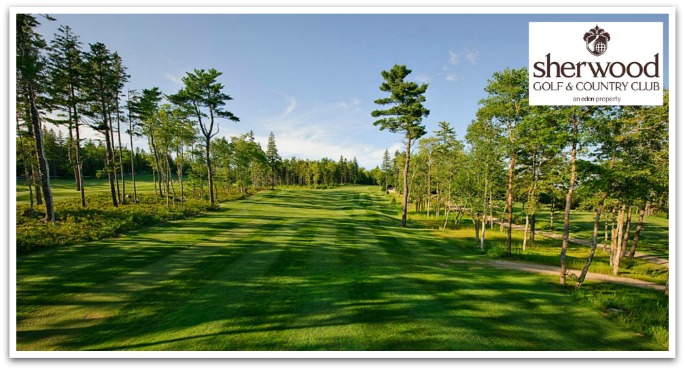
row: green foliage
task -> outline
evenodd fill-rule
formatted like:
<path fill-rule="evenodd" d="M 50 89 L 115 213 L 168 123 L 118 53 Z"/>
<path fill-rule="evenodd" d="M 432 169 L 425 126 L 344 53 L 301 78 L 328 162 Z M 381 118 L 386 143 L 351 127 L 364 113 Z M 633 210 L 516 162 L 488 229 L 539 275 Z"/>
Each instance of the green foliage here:
<path fill-rule="evenodd" d="M 40 26 L 40 22 L 32 15 L 28 14 L 16 14 L 16 60 L 17 86 L 18 92 L 24 95 L 34 95 L 30 98 L 35 98 L 37 94 L 45 89 L 45 75 L 47 62 L 42 52 L 47 48 L 47 44 L 40 34 L 35 31 Z"/>
<path fill-rule="evenodd" d="M 462 157 L 461 172 L 455 175 L 455 183 L 460 202 L 479 213 L 486 214 L 494 206 L 490 202 L 493 192 L 502 188 L 505 183 L 505 174 L 503 170 L 502 161 L 505 155 L 504 150 L 504 140 L 501 128 L 493 125 L 491 120 L 480 119 L 474 121 L 469 125 L 465 136 L 466 142 L 469 146 L 469 151 Z"/>
<path fill-rule="evenodd" d="M 393 165 L 387 148 L 386 148 L 383 156 L 382 163 L 380 169 L 384 178 L 380 179 L 382 182 L 381 184 L 385 186 L 389 185 L 390 178 L 394 177 Z"/>
<path fill-rule="evenodd" d="M 195 69 L 192 73 L 188 71 L 182 79 L 184 87 L 175 94 L 168 96 L 169 100 L 180 107 L 189 116 L 194 116 L 202 134 L 205 148 L 205 161 L 208 175 L 209 199 L 211 204 L 215 203 L 213 177 L 213 168 L 211 162 L 211 139 L 219 133 L 219 125 L 215 122 L 215 118 L 225 118 L 235 122 L 239 122 L 239 118 L 223 107 L 233 98 L 224 92 L 224 85 L 217 80 L 223 74 L 213 68 L 206 71 L 202 69 Z"/>
<path fill-rule="evenodd" d="M 278 153 L 274 133 L 270 132 L 268 140 L 267 149 L 265 155 L 267 164 L 269 168 L 271 183 L 271 188 L 273 189 L 275 185 L 275 179 L 278 168 L 281 164 L 281 158 Z"/>
<path fill-rule="evenodd" d="M 232 97 L 223 92 L 225 86 L 217 80 L 223 74 L 213 68 L 206 71 L 203 69 L 196 69 L 192 72 L 187 72 L 185 77 L 181 78 L 185 86 L 176 94 L 168 97 L 171 101 L 187 110 L 196 117 L 203 135 L 208 141 L 218 133 L 218 125 L 215 132 L 215 117 L 226 118 L 237 123 L 240 119 L 232 113 L 223 108 Z M 209 122 L 203 121 L 203 118 L 209 118 Z"/>
<path fill-rule="evenodd" d="M 154 87 L 150 89 L 142 89 L 142 95 L 132 104 L 132 108 L 136 114 L 142 121 L 151 120 L 154 116 L 157 110 L 158 110 L 159 104 L 162 100 L 162 94 L 158 87 Z"/>
<path fill-rule="evenodd" d="M 478 111 L 477 115 L 479 119 L 491 120 L 501 130 L 508 129 L 510 142 L 515 142 L 514 137 L 515 135 L 513 131 L 518 123 L 522 122 L 529 110 L 528 103 L 528 73 L 526 68 L 516 69 L 507 68 L 503 71 L 494 73 L 493 77 L 489 79 L 484 90 L 489 95 L 480 101 L 481 107 Z"/>
<path fill-rule="evenodd" d="M 405 78 L 412 72 L 404 65 L 395 64 L 391 70 L 380 72 L 384 80 L 379 87 L 381 91 L 390 93 L 391 96 L 375 100 L 376 104 L 390 107 L 384 110 L 373 110 L 370 115 L 375 118 L 382 117 L 374 122 L 374 126 L 380 126 L 381 130 L 388 130 L 393 133 L 399 132 L 404 136 L 405 144 L 405 160 L 403 173 L 403 211 L 401 225 L 406 227 L 406 216 L 408 207 L 409 181 L 408 176 L 411 160 L 411 147 L 412 141 L 416 140 L 426 134 L 425 126 L 421 124 L 423 118 L 428 116 L 430 111 L 423 106 L 426 99 L 424 95 L 427 89 L 427 84 L 418 85 L 414 82 L 406 82 Z"/>
<path fill-rule="evenodd" d="M 266 160 L 268 164 L 274 172 L 281 161 L 281 157 L 278 153 L 275 139 L 275 135 L 271 132 L 270 132 L 268 140 L 267 148 L 266 153 Z"/>
<path fill-rule="evenodd" d="M 234 168 L 236 183 L 241 192 L 246 192 L 249 186 L 258 187 L 262 187 L 266 184 L 267 164 L 266 154 L 261 147 L 259 143 L 255 141 L 254 134 L 250 132 L 239 137 L 231 137 L 230 147 L 223 149 L 231 151 L 223 154 L 229 154 L 231 164 Z"/>
<path fill-rule="evenodd" d="M 190 199 L 173 207 L 166 207 L 164 199 L 148 195 L 141 197 L 139 204 L 122 205 L 115 207 L 108 203 L 108 197 L 103 195 L 89 197 L 87 209 L 82 207 L 77 199 L 67 200 L 57 203 L 56 221 L 54 225 L 42 222 L 40 215 L 32 211 L 25 205 L 18 205 L 16 230 L 17 240 L 17 253 L 21 254 L 112 237 L 120 233 L 136 229 L 148 225 L 195 216 L 202 212 L 213 210 L 206 202 L 196 199 Z"/>
<path fill-rule="evenodd" d="M 80 100 L 76 93 L 80 91 L 83 81 L 81 76 L 85 73 L 81 49 L 81 43 L 77 35 L 74 34 L 69 26 L 60 26 L 51 43 L 48 62 L 49 68 L 49 80 L 50 82 L 48 87 L 52 102 L 50 109 L 55 110 L 61 113 L 57 119 L 51 120 L 56 124 L 67 124 L 70 130 L 76 128 L 79 116 L 79 106 Z"/>
<path fill-rule="evenodd" d="M 91 125 L 92 128 L 101 132 L 107 132 L 112 129 L 110 120 L 114 111 L 118 109 L 117 103 L 123 84 L 127 81 L 129 76 L 124 73 L 124 69 L 121 63 L 121 59 L 117 52 L 111 52 L 104 43 L 98 43 L 90 44 L 90 49 L 84 53 L 84 80 L 83 84 L 84 100 L 88 105 L 88 109 L 84 112 L 95 120 Z"/>
<path fill-rule="evenodd" d="M 390 108 L 383 110 L 374 110 L 371 114 L 374 118 L 383 117 L 372 123 L 376 126 L 380 126 L 381 130 L 388 130 L 394 133 L 400 132 L 409 140 L 417 139 L 426 134 L 425 126 L 421 125 L 422 118 L 427 117 L 430 111 L 424 107 L 422 103 L 426 100 L 424 95 L 427 89 L 428 85 L 424 84 L 419 85 L 414 82 L 408 82 L 404 80 L 412 71 L 405 66 L 396 64 L 388 71 L 382 71 L 381 74 L 384 80 L 380 87 L 381 91 L 390 93 L 389 97 L 378 99 L 374 103 L 381 105 L 390 105 Z"/>

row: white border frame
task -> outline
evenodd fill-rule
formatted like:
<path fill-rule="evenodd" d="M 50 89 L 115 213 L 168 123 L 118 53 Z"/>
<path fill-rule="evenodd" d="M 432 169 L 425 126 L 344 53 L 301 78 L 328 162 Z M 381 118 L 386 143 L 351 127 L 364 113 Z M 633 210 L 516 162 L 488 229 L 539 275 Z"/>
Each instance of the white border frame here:
<path fill-rule="evenodd" d="M 669 23 L 669 159 L 669 261 L 677 263 L 676 248 L 676 129 L 676 28 L 675 7 L 538 7 L 415 7 L 411 6 L 393 7 L 374 6 L 370 7 L 351 6 L 315 7 L 311 6 L 271 7 L 238 6 L 233 7 L 70 7 L 11 7 L 9 13 L 9 72 L 15 72 L 16 50 L 15 39 L 16 13 L 80 14 L 668 14 Z M 9 176 L 9 189 L 9 330 L 10 358 L 229 358 L 242 359 L 247 358 L 280 359 L 324 358 L 328 359 L 345 358 L 373 359 L 406 358 L 590 358 L 676 358 L 676 315 L 677 270 L 674 265 L 670 268 L 669 285 L 669 351 L 548 351 L 543 352 L 527 351 L 279 351 L 149 351 L 133 352 L 87 351 L 16 351 L 16 212 L 16 182 Z M 15 96 L 16 86 L 16 74 L 9 73 L 9 96 Z M 9 100 L 8 122 L 13 122 L 16 109 L 15 97 Z M 10 159 L 14 159 L 17 144 L 11 135 L 9 142 Z M 16 161 L 9 160 L 10 174 L 16 173 Z M 14 132 L 13 125 L 9 126 L 10 133 Z"/>

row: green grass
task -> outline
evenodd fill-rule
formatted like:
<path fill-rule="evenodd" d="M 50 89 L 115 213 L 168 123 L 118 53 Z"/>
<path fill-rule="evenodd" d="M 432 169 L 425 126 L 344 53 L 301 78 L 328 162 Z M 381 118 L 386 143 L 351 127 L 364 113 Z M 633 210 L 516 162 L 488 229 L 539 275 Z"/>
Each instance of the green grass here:
<path fill-rule="evenodd" d="M 456 245 L 454 238 L 441 236 L 421 227 L 400 228 L 397 213 L 374 187 L 348 187 L 331 190 L 287 190 L 264 192 L 245 200 L 223 204 L 220 211 L 194 219 L 146 228 L 117 238 L 28 255 L 17 259 L 17 350 L 539 350 L 665 350 L 667 345 L 647 332 L 636 332 L 628 323 L 604 316 L 599 308 L 561 288 L 549 277 L 476 265 L 450 263 L 450 259 L 473 259 L 482 257 Z"/>
<path fill-rule="evenodd" d="M 561 240 L 553 239 L 538 235 L 534 243 L 528 242 L 526 250 L 522 250 L 523 231 L 512 230 L 512 254 L 511 259 L 547 265 L 560 266 L 560 254 Z M 633 278 L 663 284 L 667 282 L 668 267 L 638 259 L 631 261 L 625 260 L 620 263 L 619 276 Z M 495 226 L 492 230 L 487 226 L 485 247 L 487 256 L 491 258 L 500 259 L 505 257 L 506 247 L 506 227 L 503 232 L 499 232 L 499 226 Z M 458 227 L 453 226 L 442 234 L 455 239 L 460 247 L 475 250 L 478 244 L 475 240 L 473 225 L 466 217 Z M 566 260 L 568 269 L 582 270 L 590 253 L 590 247 L 569 243 Z M 598 247 L 589 271 L 598 273 L 611 275 L 613 270 L 609 263 L 609 252 Z"/>
<path fill-rule="evenodd" d="M 453 238 L 457 246 L 468 250 L 479 251 L 479 244 L 475 238 L 474 227 L 469 215 L 464 215 L 459 225 L 455 225 L 452 214 L 446 230 L 442 231 L 444 224 L 444 216 L 437 220 L 432 213 L 428 218 L 424 212 L 409 212 L 409 223 L 419 227 L 423 227 L 434 230 L 438 235 Z M 512 256 L 507 258 L 546 265 L 559 266 L 560 262 L 560 251 L 562 240 L 549 238 L 537 233 L 534 242 L 528 242 L 526 250 L 523 250 L 523 231 L 512 229 Z M 631 261 L 627 260 L 620 261 L 619 276 L 638 279 L 661 284 L 665 284 L 668 278 L 669 267 L 637 258 Z M 485 250 L 488 257 L 498 259 L 505 257 L 506 247 L 506 226 L 501 233 L 499 224 L 494 224 L 492 229 L 488 223 L 486 234 Z M 590 251 L 589 247 L 570 242 L 567 251 L 567 268 L 581 270 L 586 262 Z M 609 263 L 609 252 L 598 247 L 589 271 L 599 273 L 612 275 L 613 270 Z M 401 200 L 394 194 L 395 200 L 394 206 L 399 213 L 401 206 Z M 577 211 L 582 219 L 587 212 Z M 393 195 L 387 195 L 386 199 L 392 201 Z M 665 235 L 666 244 L 669 236 Z M 652 217 L 656 219 L 665 220 L 658 217 Z M 660 255 L 658 252 L 651 255 Z M 537 229 L 543 231 L 548 231 L 544 229 Z M 578 229 L 577 225 L 573 227 Z"/>
<path fill-rule="evenodd" d="M 132 231 L 148 225 L 158 224 L 166 221 L 184 219 L 195 217 L 202 212 L 210 211 L 215 208 L 209 205 L 208 195 L 194 192 L 194 186 L 186 184 L 182 201 L 167 200 L 155 192 L 151 175 L 138 175 L 137 186 L 137 202 L 133 203 L 131 183 L 126 193 L 125 201 L 113 206 L 107 179 L 91 179 L 87 181 L 86 208 L 81 205 L 79 192 L 75 191 L 71 180 L 58 180 L 53 183 L 54 194 L 55 223 L 44 223 L 44 205 L 35 205 L 31 207 L 27 200 L 21 201 L 22 197 L 28 197 L 26 187 L 17 186 L 16 229 L 16 250 L 18 254 L 32 253 L 38 250 L 55 248 L 112 237 L 124 232 Z M 224 187 L 220 187 L 215 195 L 217 202 L 242 199 L 255 193 L 254 188 L 247 189 L 246 193 L 230 192 Z M 181 198 L 180 193 L 175 192 L 175 199 Z"/>
<path fill-rule="evenodd" d="M 106 195 L 99 195 L 88 198 L 88 208 L 83 208 L 78 199 L 64 200 L 55 203 L 55 223 L 44 223 L 44 206 L 39 206 L 33 211 L 26 205 L 18 205 L 16 212 L 16 248 L 17 254 L 31 253 L 38 250 L 55 248 L 113 237 L 121 233 L 138 229 L 147 225 L 159 224 L 166 221 L 185 219 L 195 217 L 200 214 L 215 209 L 207 201 L 193 198 L 167 206 L 165 200 L 159 197 L 148 195 L 139 196 L 139 204 L 129 203 L 114 207 Z M 242 195 L 235 194 L 235 198 L 244 199 Z"/>
<path fill-rule="evenodd" d="M 668 259 L 669 232 L 669 219 L 657 216 L 646 216 L 637 249 L 640 252 Z M 571 211 L 570 237 L 587 240 L 591 240 L 594 221 L 594 212 L 578 210 Z M 56 201 L 78 198 L 80 193 L 75 190 L 73 179 L 51 179 L 53 194 Z M 560 234 L 563 229 L 563 209 L 557 212 L 554 225 L 554 230 L 549 229 L 549 210 L 546 205 L 542 205 L 537 213 L 537 229 L 541 231 L 550 231 Z M 110 194 L 107 179 L 98 179 L 92 178 L 85 180 L 85 191 L 87 199 L 94 195 Z M 151 174 L 138 174 L 136 178 L 137 192 L 142 193 L 153 193 L 154 185 Z M 29 193 L 24 181 L 18 180 L 16 184 L 16 197 L 18 205 L 29 203 Z M 514 211 L 517 218 L 516 222 L 523 223 L 520 203 L 514 203 Z M 130 177 L 126 177 L 126 188 L 127 194 L 132 194 L 132 184 Z M 600 228 L 599 242 L 603 243 L 604 231 L 603 219 Z M 426 220 L 421 214 L 413 214 L 414 218 Z M 634 218 L 631 230 L 635 231 L 636 218 Z M 397 208 L 401 203 L 401 199 L 397 196 Z M 495 217 L 500 216 L 496 212 Z M 630 241 L 632 244 L 632 233 Z"/>
<path fill-rule="evenodd" d="M 668 298 L 660 292 L 644 289 L 640 289 L 604 283 L 590 283 L 584 285 L 583 289 L 572 292 L 576 297 L 588 301 L 601 310 L 602 314 L 629 326 L 638 332 L 648 333 L 658 342 L 667 347 L 669 333 L 668 329 L 669 313 Z"/>
<path fill-rule="evenodd" d="M 80 192 L 75 189 L 75 183 L 73 178 L 63 179 L 57 179 L 53 178 L 50 181 L 54 199 L 56 201 L 66 200 L 80 197 Z M 94 195 L 109 194 L 109 184 L 106 178 L 102 179 L 94 178 L 88 178 L 84 180 L 84 192 L 87 199 Z M 152 181 L 152 175 L 148 174 L 136 174 L 136 189 L 138 193 L 153 193 L 154 189 L 154 184 Z M 24 180 L 16 180 L 16 196 L 17 204 L 29 204 L 29 191 Z M 126 186 L 126 193 L 133 195 L 133 184 L 129 175 L 125 178 Z M 122 186 L 120 181 L 120 187 Z"/>
<path fill-rule="evenodd" d="M 645 216 L 643 223 L 643 228 L 640 234 L 637 250 L 641 252 L 664 258 L 669 258 L 668 248 L 669 244 L 669 219 L 654 215 L 652 216 Z M 572 210 L 570 218 L 569 234 L 571 238 L 576 238 L 590 241 L 592 237 L 595 213 L 594 212 L 579 210 Z M 554 225 L 554 229 L 550 230 L 549 225 L 549 211 L 548 207 L 543 205 L 540 210 L 536 213 L 537 225 L 537 229 L 542 231 L 551 231 L 561 235 L 563 231 L 563 208 L 556 213 Z M 521 214 L 520 202 L 513 208 L 517 219 L 516 223 L 524 224 L 525 220 Z M 631 226 L 630 243 L 631 243 L 638 219 L 637 215 L 633 214 L 631 221 Z M 600 222 L 600 228 L 598 238 L 599 243 L 604 243 L 604 217 Z M 609 225 L 609 237 L 611 232 Z"/>

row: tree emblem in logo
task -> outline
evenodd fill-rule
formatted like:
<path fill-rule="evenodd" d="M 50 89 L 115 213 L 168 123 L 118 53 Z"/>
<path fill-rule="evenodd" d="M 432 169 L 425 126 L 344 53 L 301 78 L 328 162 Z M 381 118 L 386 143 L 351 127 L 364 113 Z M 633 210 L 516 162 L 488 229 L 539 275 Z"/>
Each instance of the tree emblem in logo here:
<path fill-rule="evenodd" d="M 591 28 L 589 32 L 586 32 L 583 38 L 586 42 L 586 48 L 592 55 L 599 56 L 603 54 L 607 49 L 607 44 L 610 39 L 610 35 L 602 29 L 597 26 L 595 28 Z"/>

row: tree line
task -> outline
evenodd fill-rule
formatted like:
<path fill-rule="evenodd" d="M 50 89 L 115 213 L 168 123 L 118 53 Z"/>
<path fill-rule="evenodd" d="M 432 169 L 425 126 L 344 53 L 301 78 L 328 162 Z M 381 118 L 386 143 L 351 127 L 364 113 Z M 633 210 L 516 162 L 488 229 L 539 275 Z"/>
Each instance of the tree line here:
<path fill-rule="evenodd" d="M 668 91 L 664 91 L 664 104 L 660 106 L 532 106 L 528 104 L 528 72 L 526 68 L 506 70 L 494 73 L 485 86 L 486 97 L 479 102 L 479 108 L 462 141 L 458 139 L 449 122 L 439 122 L 439 128 L 427 137 L 423 119 L 431 113 L 423 106 L 428 85 L 407 81 L 411 71 L 405 65 L 395 65 L 392 69 L 382 72 L 383 82 L 379 88 L 391 96 L 375 100 L 382 108 L 371 113 L 380 129 L 402 134 L 406 149 L 391 156 L 386 149 L 381 167 L 372 171 L 377 182 L 385 187 L 402 183 L 403 211 L 402 226 L 406 226 L 406 214 L 409 203 L 430 216 L 447 218 L 450 211 L 469 213 L 473 221 L 476 239 L 483 250 L 486 236 L 486 224 L 501 220 L 500 229 L 507 227 L 506 254 L 511 256 L 514 201 L 521 201 L 524 221 L 523 249 L 535 239 L 536 215 L 544 203 L 550 210 L 549 228 L 553 227 L 557 212 L 563 211 L 563 236 L 560 254 L 560 283 L 566 284 L 566 255 L 569 239 L 570 211 L 580 207 L 595 211 L 591 250 L 577 286 L 582 284 L 597 247 L 602 221 L 604 221 L 604 242 L 611 245 L 611 264 L 616 275 L 621 259 L 634 257 L 645 215 L 658 210 L 668 212 Z M 414 143 L 418 143 L 418 150 L 411 152 Z"/>
<path fill-rule="evenodd" d="M 44 127 L 42 133 L 45 154 L 51 179 L 57 178 L 62 179 L 75 178 L 73 162 L 69 160 L 69 151 L 74 145 L 61 131 L 50 128 Z M 99 178 L 103 176 L 102 170 L 105 162 L 105 148 L 102 141 L 89 138 L 82 141 L 80 146 L 81 170 L 84 178 Z M 31 177 L 31 157 L 27 156 L 33 144 L 33 138 L 28 136 L 24 129 L 16 138 L 16 169 L 17 177 L 25 181 L 26 185 L 31 185 L 29 190 L 32 192 L 36 191 L 40 192 L 40 186 Z M 125 174 L 130 177 L 130 167 L 131 155 L 133 155 L 134 167 L 137 173 L 152 173 L 149 157 L 151 155 L 141 148 L 137 148 L 133 154 L 126 146 L 122 150 L 123 165 Z"/>
<path fill-rule="evenodd" d="M 335 184 L 371 183 L 372 179 L 366 170 L 359 167 L 356 158 L 349 160 L 343 157 L 337 162 L 327 158 L 319 160 L 281 159 L 277 152 L 274 133 L 270 135 L 266 151 L 256 142 L 252 132 L 228 139 L 218 136 L 220 119 L 239 123 L 239 118 L 225 107 L 232 99 L 219 79 L 222 73 L 214 69 L 196 69 L 182 77 L 183 87 L 175 93 L 163 94 L 157 86 L 139 91 L 125 89 L 130 78 L 119 54 L 108 49 L 104 43 L 96 42 L 84 48 L 78 37 L 69 26 L 60 26 L 49 45 L 36 30 L 40 23 L 35 15 L 17 14 L 17 111 L 16 120 L 17 142 L 17 175 L 27 180 L 31 209 L 37 203 L 45 206 L 45 220 L 53 223 L 55 219 L 50 177 L 65 176 L 67 171 L 73 175 L 82 206 L 86 206 L 84 177 L 99 176 L 108 178 L 112 206 L 137 201 L 136 172 L 152 172 L 156 194 L 166 198 L 168 204 L 183 200 L 189 192 L 184 185 L 190 185 L 190 193 L 195 196 L 206 197 L 213 206 L 219 188 L 247 193 L 247 189 L 279 185 L 331 186 Z M 95 130 L 101 138 L 97 143 L 81 138 L 85 126 Z M 134 146 L 134 137 L 142 137 L 147 141 L 149 153 Z M 46 121 L 65 128 L 68 136 L 45 128 Z"/>

